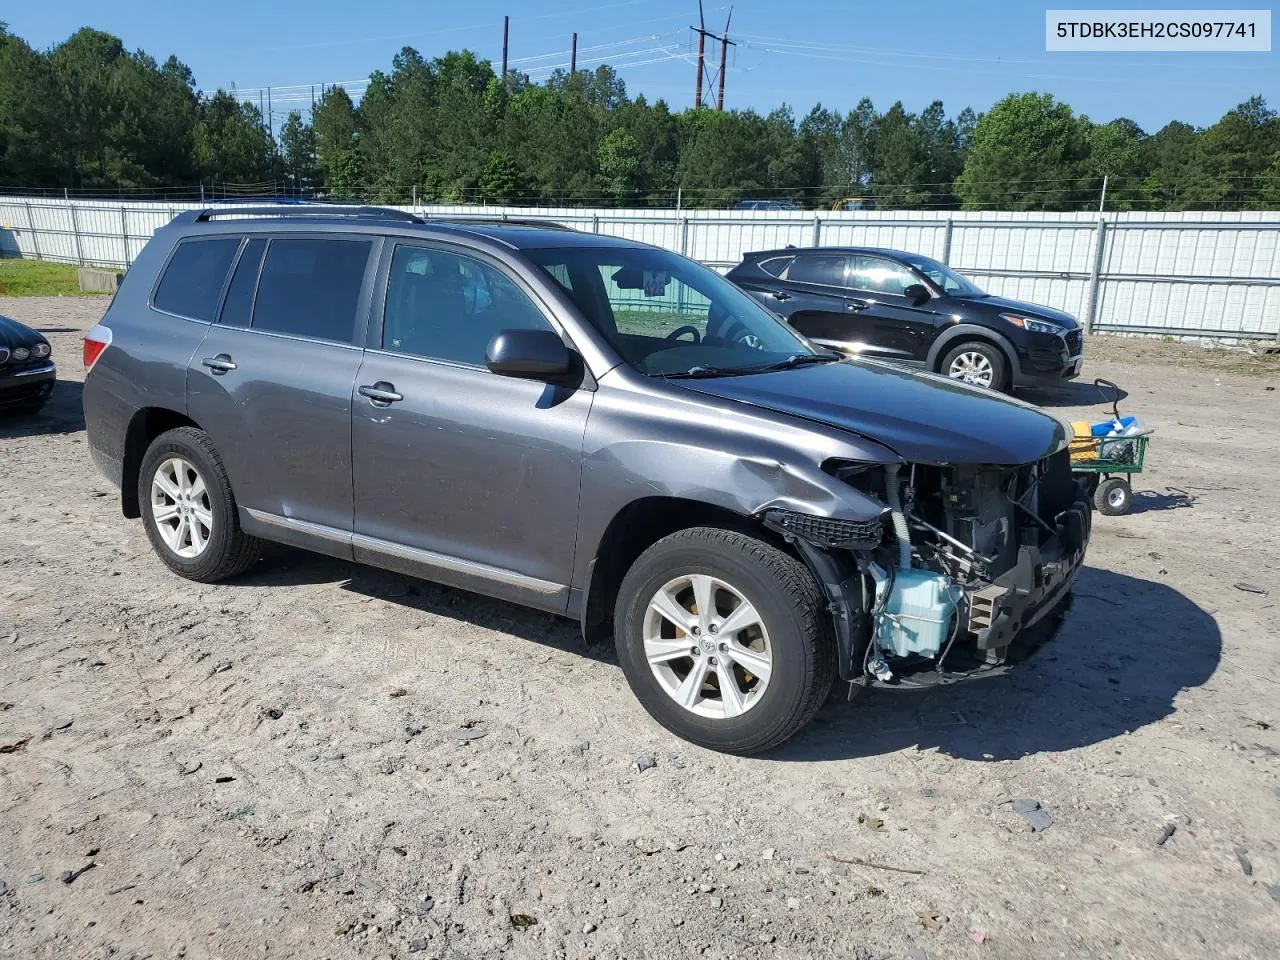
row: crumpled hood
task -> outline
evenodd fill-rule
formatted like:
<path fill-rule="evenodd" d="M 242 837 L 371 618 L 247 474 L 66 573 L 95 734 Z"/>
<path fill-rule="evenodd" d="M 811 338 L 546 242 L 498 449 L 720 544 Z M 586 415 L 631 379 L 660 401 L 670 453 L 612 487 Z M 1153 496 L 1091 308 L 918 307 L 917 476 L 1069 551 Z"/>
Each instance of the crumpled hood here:
<path fill-rule="evenodd" d="M 1075 318 L 1068 313 L 1046 306 L 1019 301 L 994 295 L 977 298 L 965 298 L 965 302 L 981 308 L 993 308 L 998 311 L 1025 315 L 1034 318 L 1040 317 L 1054 322 L 1068 330 L 1076 329 L 1079 325 Z"/>
<path fill-rule="evenodd" d="M 12 348 L 20 346 L 30 346 L 44 342 L 44 337 L 33 329 L 10 318 L 0 315 L 0 346 L 6 346 Z"/>
<path fill-rule="evenodd" d="M 1029 404 L 933 375 L 917 374 L 871 360 L 855 359 L 752 375 L 669 381 L 691 391 L 766 408 L 847 430 L 891 448 L 908 462 L 1014 465 L 1035 462 L 1063 448 L 1068 435 L 1061 421 Z"/>

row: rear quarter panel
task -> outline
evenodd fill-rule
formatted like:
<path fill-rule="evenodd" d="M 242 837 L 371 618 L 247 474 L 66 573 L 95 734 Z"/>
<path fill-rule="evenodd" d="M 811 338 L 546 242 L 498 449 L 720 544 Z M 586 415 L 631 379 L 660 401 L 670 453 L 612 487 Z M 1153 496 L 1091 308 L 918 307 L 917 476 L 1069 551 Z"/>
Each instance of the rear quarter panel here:
<path fill-rule="evenodd" d="M 100 323 L 111 330 L 112 341 L 86 377 L 82 399 L 90 452 L 95 464 L 114 483 L 119 486 L 128 427 L 134 415 L 143 408 L 158 407 L 186 415 L 186 381 L 188 364 L 208 331 L 209 324 L 157 312 L 149 306 L 150 294 L 177 238 L 176 231 L 162 229 L 149 241 L 127 273 L 116 296 Z"/>

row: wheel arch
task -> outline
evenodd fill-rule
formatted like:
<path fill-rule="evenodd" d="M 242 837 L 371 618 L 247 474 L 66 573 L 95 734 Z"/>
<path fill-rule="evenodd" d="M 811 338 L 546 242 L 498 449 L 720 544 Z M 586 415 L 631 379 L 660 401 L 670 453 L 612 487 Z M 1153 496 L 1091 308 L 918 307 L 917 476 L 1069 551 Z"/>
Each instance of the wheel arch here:
<path fill-rule="evenodd" d="M 1008 368 L 1007 374 L 1009 378 L 1015 377 L 1020 368 L 1016 349 L 1008 338 L 996 331 L 979 325 L 962 323 L 951 327 L 936 339 L 927 356 L 927 367 L 932 372 L 941 372 L 942 359 L 953 347 L 963 342 L 977 341 L 986 343 L 1000 350 L 1005 357 Z"/>
<path fill-rule="evenodd" d="M 131 520 L 141 517 L 141 509 L 138 497 L 138 475 L 147 450 L 156 437 L 170 430 L 185 426 L 200 428 L 199 424 L 180 412 L 167 407 L 152 406 L 141 408 L 134 413 L 126 429 L 121 482 L 121 504 L 123 515 Z"/>
<path fill-rule="evenodd" d="M 732 530 L 751 535 L 795 556 L 795 551 L 777 534 L 766 527 L 754 517 L 709 502 L 668 496 L 652 496 L 631 501 L 616 513 L 605 528 L 588 567 L 579 616 L 583 636 L 588 644 L 606 641 L 611 635 L 614 606 L 623 577 L 638 557 L 649 547 L 678 530 L 701 526 Z"/>

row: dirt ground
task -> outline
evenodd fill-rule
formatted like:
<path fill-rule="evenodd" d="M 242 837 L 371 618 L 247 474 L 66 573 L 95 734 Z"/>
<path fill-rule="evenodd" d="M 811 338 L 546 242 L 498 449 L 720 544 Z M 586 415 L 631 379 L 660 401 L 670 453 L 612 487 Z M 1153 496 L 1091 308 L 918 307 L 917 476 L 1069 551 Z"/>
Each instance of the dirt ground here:
<path fill-rule="evenodd" d="M 1127 386 L 1127 408 L 1157 428 L 1135 513 L 1120 519 L 1099 517 L 1075 606 L 1060 637 L 1011 677 L 917 695 L 874 691 L 851 703 L 831 702 L 812 726 L 769 757 L 737 760 L 676 741 L 643 714 L 607 650 L 585 649 L 570 622 L 359 566 L 280 549 L 237 583 L 201 587 L 168 574 L 88 460 L 80 404 L 80 332 L 97 319 L 102 300 L 9 300 L 0 309 L 49 333 L 64 380 L 41 419 L 0 423 L 0 746 L 0 958 L 665 958 L 1265 958 L 1280 954 L 1280 668 L 1278 664 L 1280 405 L 1274 373 L 1248 376 L 1197 363 L 1196 347 L 1161 345 L 1168 357 L 1126 363 L 1113 341 L 1085 369 Z M 1101 414 L 1091 387 L 1074 386 L 1032 397 L 1064 416 Z M 1053 824 L 1033 834 L 1005 800 L 1037 800 Z"/>

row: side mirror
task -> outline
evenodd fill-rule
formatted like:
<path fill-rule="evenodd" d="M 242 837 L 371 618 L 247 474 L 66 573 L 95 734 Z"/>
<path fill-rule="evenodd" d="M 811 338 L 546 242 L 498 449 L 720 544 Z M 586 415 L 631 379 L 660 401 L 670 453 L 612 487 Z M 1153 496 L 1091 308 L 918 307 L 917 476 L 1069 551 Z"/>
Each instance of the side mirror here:
<path fill-rule="evenodd" d="M 928 288 L 924 284 L 917 283 L 907 286 L 903 292 L 904 296 L 916 305 L 922 304 L 931 298 L 931 294 Z"/>
<path fill-rule="evenodd" d="M 503 376 L 536 380 L 548 380 L 563 377 L 570 373 L 573 365 L 573 355 L 558 334 L 550 330 L 511 329 L 501 331 L 487 344 L 486 365 L 491 372 Z"/>

